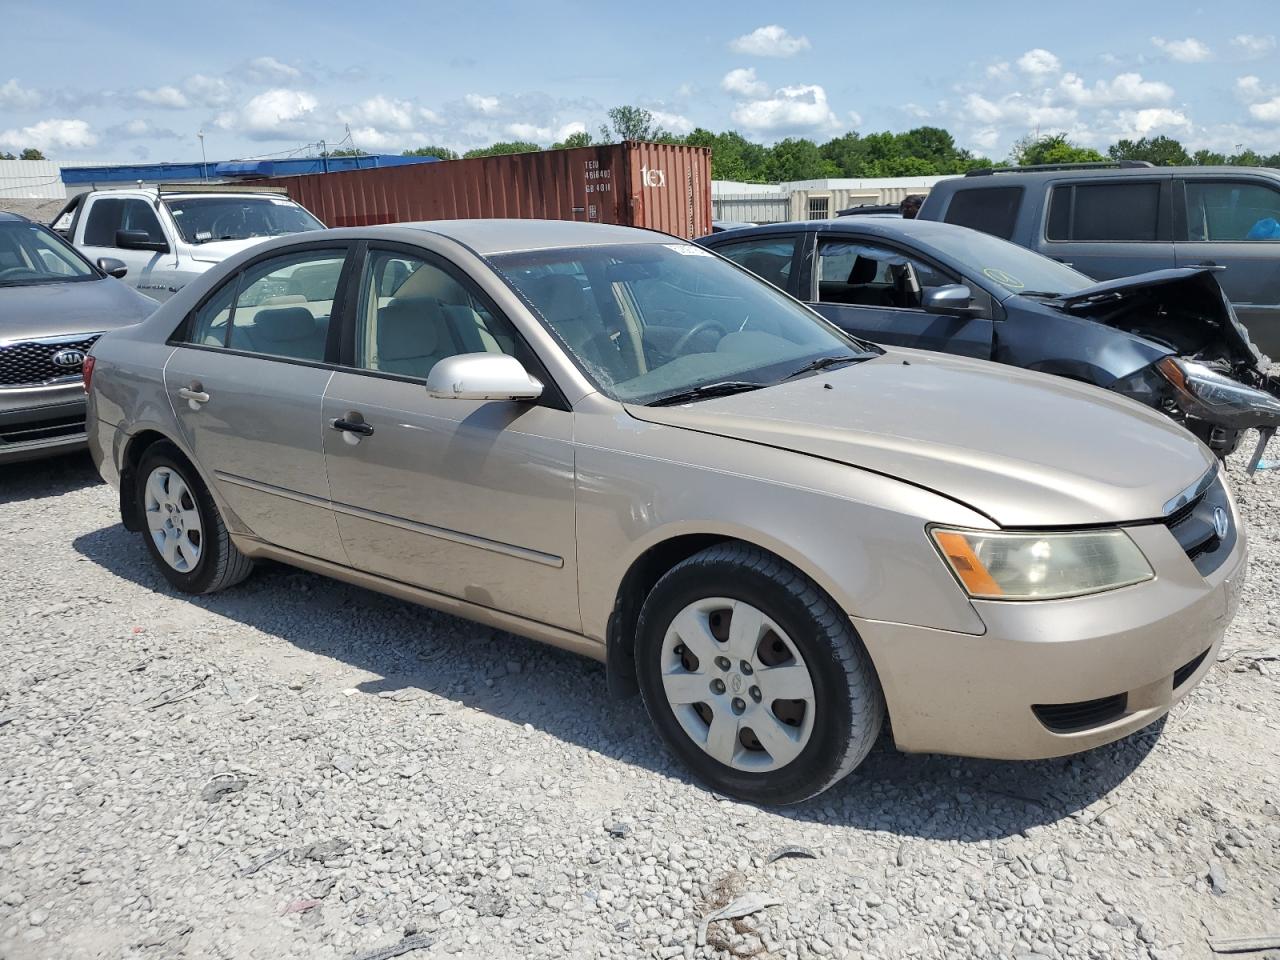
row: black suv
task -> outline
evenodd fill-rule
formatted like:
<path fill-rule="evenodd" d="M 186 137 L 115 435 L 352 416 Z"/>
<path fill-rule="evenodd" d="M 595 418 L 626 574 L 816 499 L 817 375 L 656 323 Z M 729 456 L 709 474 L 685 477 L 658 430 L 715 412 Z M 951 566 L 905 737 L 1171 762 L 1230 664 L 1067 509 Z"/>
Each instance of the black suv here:
<path fill-rule="evenodd" d="M 1155 167 L 1143 161 L 1123 161 L 1113 164 L 1080 164 L 980 170 L 936 183 L 924 203 L 918 217 L 976 228 L 1066 263 L 1097 280 L 1111 279 L 1173 267 L 1211 266 L 1259 350 L 1280 359 L 1280 170 L 1254 167 Z"/>

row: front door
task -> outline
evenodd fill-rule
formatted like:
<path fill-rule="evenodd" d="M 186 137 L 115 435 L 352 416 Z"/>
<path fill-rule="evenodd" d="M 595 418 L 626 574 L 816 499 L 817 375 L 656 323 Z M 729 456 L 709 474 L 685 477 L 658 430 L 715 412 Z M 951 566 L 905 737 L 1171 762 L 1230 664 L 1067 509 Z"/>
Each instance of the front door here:
<path fill-rule="evenodd" d="M 426 253 L 370 247 L 363 266 L 352 334 L 344 349 L 344 369 L 336 371 L 325 392 L 323 442 L 333 506 L 349 562 L 357 568 L 497 610 L 510 612 L 575 631 L 581 627 L 577 596 L 572 412 L 548 392 L 539 402 L 477 401 L 432 398 L 423 383 L 434 364 L 448 355 L 506 351 L 546 382 L 512 325 L 453 266 Z"/>
<path fill-rule="evenodd" d="M 128 271 L 124 281 L 155 300 L 165 301 L 181 286 L 177 274 L 177 256 L 171 242 L 165 235 L 156 212 L 149 201 L 136 197 L 99 196 L 90 198 L 88 210 L 83 214 L 84 224 L 80 249 L 94 263 L 101 257 L 113 257 L 125 263 Z M 151 242 L 168 244 L 169 249 L 163 251 L 130 249 L 117 246 L 117 233 L 122 230 L 144 231 Z"/>
<path fill-rule="evenodd" d="M 186 440 L 225 504 L 252 534 L 272 544 L 337 563 L 346 563 L 329 500 L 321 438 L 321 401 L 333 369 L 327 364 L 328 328 L 347 251 L 346 245 L 328 246 L 271 258 L 252 264 L 209 296 L 184 325 L 184 339 L 165 367 L 165 386 Z M 326 276 L 324 283 L 309 283 L 310 294 L 285 295 L 291 277 L 301 269 Z"/>
<path fill-rule="evenodd" d="M 921 257 L 856 236 L 824 238 L 819 235 L 811 288 L 806 298 L 817 311 L 848 332 L 876 343 L 934 350 L 989 360 L 992 352 L 993 322 L 988 310 L 982 315 L 956 315 L 925 312 L 921 307 L 923 292 L 930 288 L 958 283 L 962 281 Z M 990 301 L 981 290 L 971 287 L 977 303 Z"/>

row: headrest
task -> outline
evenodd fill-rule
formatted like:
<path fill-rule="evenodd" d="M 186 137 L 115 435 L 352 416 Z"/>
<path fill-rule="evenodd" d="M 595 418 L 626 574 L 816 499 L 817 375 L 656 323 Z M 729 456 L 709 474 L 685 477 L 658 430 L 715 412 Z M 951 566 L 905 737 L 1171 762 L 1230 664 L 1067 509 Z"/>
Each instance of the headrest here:
<path fill-rule="evenodd" d="M 850 284 L 865 284 L 874 282 L 878 271 L 878 261 L 858 254 L 855 259 L 847 281 Z"/>
<path fill-rule="evenodd" d="M 585 318 L 590 312 L 585 290 L 576 278 L 562 274 L 551 274 L 531 281 L 528 285 L 533 298 L 552 324 L 567 320 L 575 320 Z"/>
<path fill-rule="evenodd" d="M 444 320 L 438 301 L 427 297 L 398 298 L 378 311 L 377 343 L 379 360 L 394 361 L 431 356 L 436 352 L 442 335 Z"/>
<path fill-rule="evenodd" d="M 259 310 L 254 317 L 254 336 L 277 342 L 286 342 L 312 337 L 316 334 L 316 323 L 311 311 L 304 307 L 281 307 Z"/>
<path fill-rule="evenodd" d="M 395 295 L 398 299 L 432 298 L 441 303 L 469 304 L 470 300 L 463 286 L 443 271 L 429 264 L 423 264 L 394 289 Z"/>
<path fill-rule="evenodd" d="M 297 295 L 302 295 L 309 301 L 329 301 L 334 297 L 343 262 L 339 259 L 334 261 L 299 265 L 293 271 L 288 279 L 287 293 Z"/>

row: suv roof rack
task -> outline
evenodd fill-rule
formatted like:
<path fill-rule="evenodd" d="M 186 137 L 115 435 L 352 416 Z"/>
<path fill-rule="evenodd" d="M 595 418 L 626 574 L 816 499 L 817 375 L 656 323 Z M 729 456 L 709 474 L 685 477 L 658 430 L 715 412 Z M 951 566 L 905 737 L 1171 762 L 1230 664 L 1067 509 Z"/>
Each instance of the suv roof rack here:
<path fill-rule="evenodd" d="M 271 186 L 229 183 L 220 184 L 202 183 L 168 183 L 156 184 L 158 195 L 186 193 L 213 193 L 224 194 L 228 193 L 261 194 L 281 196 L 288 196 L 288 188 L 281 186 Z"/>
<path fill-rule="evenodd" d="M 1043 164 L 974 169 L 965 172 L 965 177 L 986 176 L 1002 173 L 1037 172 L 1065 171 L 1091 169 L 1122 169 L 1151 168 L 1155 165 L 1148 160 L 1125 160 L 1115 161 L 1085 162 L 1054 164 Z"/>

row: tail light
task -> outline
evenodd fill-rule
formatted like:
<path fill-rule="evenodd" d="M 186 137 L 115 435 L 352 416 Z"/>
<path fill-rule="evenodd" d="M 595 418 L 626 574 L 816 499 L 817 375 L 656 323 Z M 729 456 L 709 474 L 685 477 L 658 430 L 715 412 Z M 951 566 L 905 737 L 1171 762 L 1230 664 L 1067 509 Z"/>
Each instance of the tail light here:
<path fill-rule="evenodd" d="M 95 364 L 95 359 L 91 354 L 86 356 L 82 364 L 83 387 L 86 393 L 90 393 L 92 376 Z"/>

